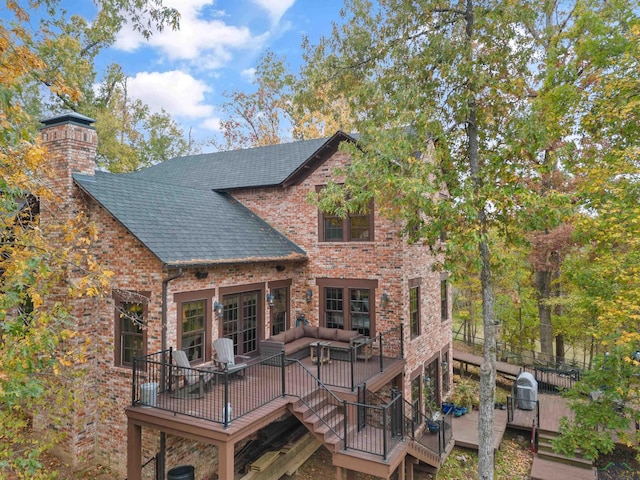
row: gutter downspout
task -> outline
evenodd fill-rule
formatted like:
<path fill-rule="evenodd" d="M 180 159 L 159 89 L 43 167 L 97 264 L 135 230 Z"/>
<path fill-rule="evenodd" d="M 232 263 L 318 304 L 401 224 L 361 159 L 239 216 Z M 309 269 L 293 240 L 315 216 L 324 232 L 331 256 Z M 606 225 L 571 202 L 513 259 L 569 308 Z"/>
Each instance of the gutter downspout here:
<path fill-rule="evenodd" d="M 166 278 L 162 283 L 162 299 L 161 322 L 161 351 L 165 351 L 167 347 L 167 295 L 169 282 L 182 276 L 183 272 L 182 268 L 180 268 L 177 273 Z M 157 460 L 156 479 L 165 479 L 165 466 L 166 444 L 166 433 L 162 430 L 160 433 L 160 446 Z M 164 371 L 162 377 L 165 378 Z"/>

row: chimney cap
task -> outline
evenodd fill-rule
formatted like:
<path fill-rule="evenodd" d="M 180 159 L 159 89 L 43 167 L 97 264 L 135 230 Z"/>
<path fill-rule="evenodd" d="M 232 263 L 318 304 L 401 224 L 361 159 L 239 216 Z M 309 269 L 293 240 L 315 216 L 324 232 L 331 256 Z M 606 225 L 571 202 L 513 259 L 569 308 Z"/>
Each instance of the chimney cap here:
<path fill-rule="evenodd" d="M 48 127 L 50 126 L 59 125 L 63 124 L 70 123 L 91 128 L 91 124 L 96 122 L 94 119 L 88 117 L 75 112 L 66 112 L 40 121 L 42 124 Z"/>

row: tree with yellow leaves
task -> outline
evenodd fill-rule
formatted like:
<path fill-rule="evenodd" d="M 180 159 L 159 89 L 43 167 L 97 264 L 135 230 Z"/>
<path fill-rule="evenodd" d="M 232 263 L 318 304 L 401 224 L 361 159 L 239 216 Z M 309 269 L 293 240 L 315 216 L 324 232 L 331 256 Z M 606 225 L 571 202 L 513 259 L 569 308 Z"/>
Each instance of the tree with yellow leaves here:
<path fill-rule="evenodd" d="M 23 95 L 25 86 L 35 81 L 46 83 L 52 94 L 72 101 L 80 98 L 76 85 L 68 85 L 60 65 L 47 64 L 41 54 L 53 38 L 52 27 L 61 21 L 58 1 L 36 1 L 27 2 L 7 2 L 5 15 L 0 20 L 0 428 L 0 478 L 5 478 L 12 471 L 21 478 L 50 478 L 55 473 L 42 471 L 38 456 L 61 439 L 57 434 L 30 436 L 28 426 L 32 415 L 45 407 L 50 413 L 46 420 L 56 427 L 74 407 L 73 389 L 68 389 L 69 382 L 77 382 L 82 374 L 81 364 L 89 341 L 74 332 L 69 299 L 97 297 L 108 286 L 110 273 L 101 269 L 88 252 L 96 237 L 96 231 L 88 220 L 80 215 L 45 223 L 39 222 L 40 206 L 56 200 L 47 185 L 46 152 L 39 143 L 35 120 L 28 115 Z M 150 35 L 153 28 L 178 24 L 176 11 L 163 7 L 160 0 L 105 0 L 97 2 L 102 16 L 113 35 L 127 16 L 143 34 Z M 42 19 L 35 30 L 32 23 Z"/>

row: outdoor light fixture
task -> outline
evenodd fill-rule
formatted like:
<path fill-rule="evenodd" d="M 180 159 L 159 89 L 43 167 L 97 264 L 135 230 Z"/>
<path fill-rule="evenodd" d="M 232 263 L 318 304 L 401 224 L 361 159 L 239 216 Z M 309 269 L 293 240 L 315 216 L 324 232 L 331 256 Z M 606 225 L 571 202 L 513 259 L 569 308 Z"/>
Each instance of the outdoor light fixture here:
<path fill-rule="evenodd" d="M 448 367 L 448 363 L 445 358 L 441 361 L 441 365 L 443 369 Z"/>
<path fill-rule="evenodd" d="M 266 300 L 267 302 L 269 307 L 273 307 L 275 298 L 273 294 L 269 293 L 267 293 L 266 296 Z"/>
<path fill-rule="evenodd" d="M 204 279 L 208 277 L 208 273 L 207 271 L 197 270 L 195 273 L 195 277 L 198 279 Z"/>
<path fill-rule="evenodd" d="M 313 295 L 313 293 L 312 289 L 308 289 L 306 292 L 306 301 L 307 303 L 311 303 Z"/>
<path fill-rule="evenodd" d="M 381 306 L 382 308 L 386 308 L 389 302 L 389 297 L 387 293 L 385 291 L 381 296 Z"/>
<path fill-rule="evenodd" d="M 214 304 L 214 311 L 218 317 L 222 317 L 224 308 L 223 304 L 218 302 L 219 301 L 215 301 Z"/>

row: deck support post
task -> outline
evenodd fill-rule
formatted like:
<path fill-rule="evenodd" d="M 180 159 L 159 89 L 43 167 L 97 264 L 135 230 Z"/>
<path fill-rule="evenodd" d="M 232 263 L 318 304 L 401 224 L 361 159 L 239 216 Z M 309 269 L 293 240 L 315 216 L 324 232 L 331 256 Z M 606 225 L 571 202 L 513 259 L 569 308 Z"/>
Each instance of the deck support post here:
<path fill-rule="evenodd" d="M 412 461 L 406 461 L 405 464 L 406 480 L 414 480 L 414 462 Z"/>
<path fill-rule="evenodd" d="M 342 480 L 344 479 L 342 467 L 338 466 L 336 466 L 336 480 Z"/>
<path fill-rule="evenodd" d="M 346 474 L 347 480 L 357 480 L 357 472 L 353 470 L 348 469 L 346 470 L 347 476 Z"/>
<path fill-rule="evenodd" d="M 405 475 L 407 463 L 406 460 L 406 454 L 401 461 L 398 467 L 398 480 L 405 480 Z"/>
<path fill-rule="evenodd" d="M 218 461 L 219 465 L 218 478 L 223 479 L 234 479 L 234 443 L 220 443 L 218 446 Z"/>
<path fill-rule="evenodd" d="M 127 480 L 141 480 L 142 476 L 142 434 L 142 427 L 134 423 L 129 418 L 128 423 L 127 452 Z"/>

